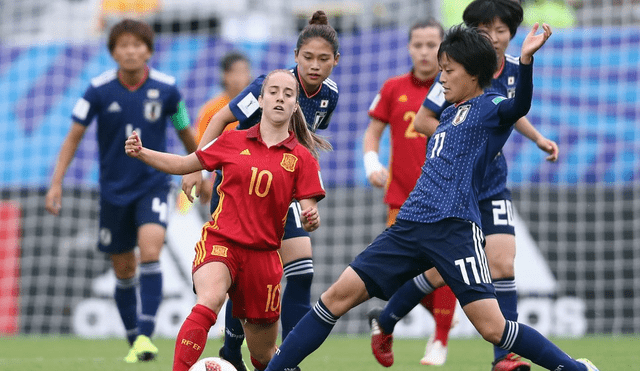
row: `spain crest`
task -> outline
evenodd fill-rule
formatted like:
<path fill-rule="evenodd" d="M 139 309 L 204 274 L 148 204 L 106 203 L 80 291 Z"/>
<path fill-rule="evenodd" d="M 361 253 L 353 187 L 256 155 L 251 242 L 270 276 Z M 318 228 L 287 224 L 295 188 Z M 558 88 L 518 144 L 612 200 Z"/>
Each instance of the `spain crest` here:
<path fill-rule="evenodd" d="M 292 154 L 288 153 L 284 153 L 282 158 L 281 165 L 284 169 L 290 172 L 294 172 L 297 161 L 297 157 Z"/>

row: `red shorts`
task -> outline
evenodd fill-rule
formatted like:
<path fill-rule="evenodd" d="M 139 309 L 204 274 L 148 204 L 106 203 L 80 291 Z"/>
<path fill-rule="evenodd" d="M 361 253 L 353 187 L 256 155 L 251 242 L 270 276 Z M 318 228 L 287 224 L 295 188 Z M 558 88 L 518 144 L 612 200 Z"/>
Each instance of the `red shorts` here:
<path fill-rule="evenodd" d="M 216 240 L 209 235 L 207 239 L 199 241 L 196 245 L 196 254 L 191 271 L 194 272 L 203 265 L 212 262 L 222 262 L 227 266 L 231 274 L 232 284 L 229 290 L 229 296 L 233 303 L 233 317 L 244 319 L 250 323 L 274 323 L 279 319 L 280 311 L 280 304 L 281 282 L 283 271 L 281 258 L 276 250 L 254 250 L 244 248 L 226 241 Z"/>

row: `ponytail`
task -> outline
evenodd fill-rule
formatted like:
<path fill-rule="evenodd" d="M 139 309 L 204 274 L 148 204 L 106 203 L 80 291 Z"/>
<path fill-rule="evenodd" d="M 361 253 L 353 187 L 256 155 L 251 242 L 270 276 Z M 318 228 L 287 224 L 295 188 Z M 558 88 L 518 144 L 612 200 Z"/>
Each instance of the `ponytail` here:
<path fill-rule="evenodd" d="M 296 138 L 300 144 L 307 148 L 317 160 L 319 157 L 319 150 L 330 151 L 333 149 L 331 144 L 321 136 L 309 130 L 304 115 L 300 106 L 296 103 L 296 110 L 294 111 L 289 124 L 289 130 L 293 131 Z"/>

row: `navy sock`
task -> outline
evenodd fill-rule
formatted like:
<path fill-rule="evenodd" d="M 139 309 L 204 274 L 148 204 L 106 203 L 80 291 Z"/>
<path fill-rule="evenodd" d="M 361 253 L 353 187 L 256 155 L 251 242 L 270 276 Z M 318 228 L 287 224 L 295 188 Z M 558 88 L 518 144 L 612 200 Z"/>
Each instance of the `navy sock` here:
<path fill-rule="evenodd" d="M 222 349 L 225 359 L 236 362 L 242 360 L 242 353 L 241 349 L 245 336 L 243 327 L 239 319 L 232 317 L 232 301 L 228 300 L 226 305 L 225 322 L 225 332 L 223 349 Z"/>
<path fill-rule="evenodd" d="M 281 315 L 282 337 L 283 341 L 298 322 L 311 308 L 310 301 L 310 293 L 313 276 L 313 266 L 312 259 L 308 258 L 304 258 L 291 262 L 284 266 L 284 274 L 286 278 L 286 284 L 281 301 Z"/>
<path fill-rule="evenodd" d="M 434 291 L 434 289 L 425 278 L 424 274 L 421 274 L 408 281 L 400 287 L 396 293 L 394 293 L 380 314 L 379 323 L 384 333 L 389 334 L 393 333 L 395 325 L 413 309 L 417 305 L 418 305 L 424 296 Z"/>
<path fill-rule="evenodd" d="M 495 288 L 498 304 L 505 319 L 515 322 L 518 320 L 517 303 L 517 296 L 516 285 L 514 277 L 509 277 L 511 278 L 498 279 L 493 282 Z M 507 355 L 508 351 L 494 345 L 494 361 Z"/>
<path fill-rule="evenodd" d="M 501 341 L 498 345 L 502 348 L 515 353 L 530 360 L 534 363 L 549 370 L 578 371 L 587 371 L 584 365 L 577 362 L 560 349 L 554 344 L 534 329 L 523 324 L 507 320 Z"/>
<path fill-rule="evenodd" d="M 159 261 L 140 263 L 140 288 L 141 310 L 139 321 L 139 330 L 140 334 L 150 337 L 153 333 L 155 328 L 155 320 L 158 309 L 162 300 L 162 275 Z"/>
<path fill-rule="evenodd" d="M 305 358 L 319 347 L 326 339 L 330 333 L 339 317 L 334 316 L 326 307 L 320 299 L 315 305 L 299 322 L 289 334 L 269 363 L 266 371 L 281 371 L 294 369 Z"/>
<path fill-rule="evenodd" d="M 125 328 L 127 339 L 130 345 L 132 345 L 138 335 L 137 318 L 137 307 L 136 278 L 133 277 L 128 279 L 116 279 L 116 284 L 114 296 L 117 308 Z"/>

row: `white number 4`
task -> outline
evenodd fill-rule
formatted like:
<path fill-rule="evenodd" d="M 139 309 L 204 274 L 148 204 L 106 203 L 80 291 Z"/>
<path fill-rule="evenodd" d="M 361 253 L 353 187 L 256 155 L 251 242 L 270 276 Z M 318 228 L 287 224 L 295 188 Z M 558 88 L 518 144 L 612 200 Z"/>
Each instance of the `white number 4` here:
<path fill-rule="evenodd" d="M 152 211 L 158 213 L 159 215 L 159 220 L 162 222 L 167 222 L 167 218 L 168 212 L 167 203 L 165 202 L 160 202 L 160 198 L 156 197 L 152 200 Z"/>

